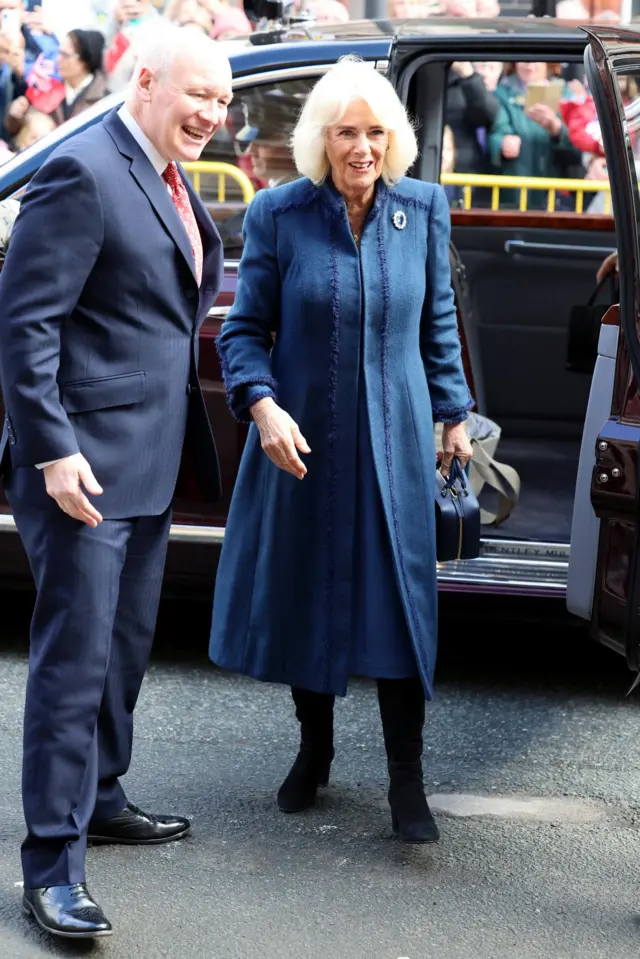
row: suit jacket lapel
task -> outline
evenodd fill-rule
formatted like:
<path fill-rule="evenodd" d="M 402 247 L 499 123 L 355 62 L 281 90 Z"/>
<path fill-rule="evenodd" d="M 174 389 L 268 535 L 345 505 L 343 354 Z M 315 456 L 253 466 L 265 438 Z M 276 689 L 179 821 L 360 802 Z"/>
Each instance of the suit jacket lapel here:
<path fill-rule="evenodd" d="M 163 181 L 140 146 L 131 135 L 114 110 L 107 116 L 104 123 L 121 153 L 131 160 L 130 172 L 148 198 L 161 222 L 182 253 L 196 281 L 194 257 L 188 235 Z M 203 242 L 203 271 L 201 297 L 205 292 L 210 300 L 212 292 L 217 297 L 223 278 L 223 248 L 221 239 L 213 220 L 183 171 L 179 166 L 180 173 L 185 183 L 200 230 Z"/>
<path fill-rule="evenodd" d="M 166 185 L 142 150 L 142 148 L 133 158 L 130 169 L 131 173 L 147 196 L 159 218 L 184 256 L 195 279 L 195 263 L 190 241 L 176 208 L 167 190 Z"/>
<path fill-rule="evenodd" d="M 182 253 L 195 279 L 195 264 L 190 242 L 184 226 L 170 197 L 165 184 L 142 149 L 117 115 L 117 110 L 113 110 L 105 119 L 104 124 L 122 154 L 131 160 L 130 172 L 151 203 L 159 219 Z"/>

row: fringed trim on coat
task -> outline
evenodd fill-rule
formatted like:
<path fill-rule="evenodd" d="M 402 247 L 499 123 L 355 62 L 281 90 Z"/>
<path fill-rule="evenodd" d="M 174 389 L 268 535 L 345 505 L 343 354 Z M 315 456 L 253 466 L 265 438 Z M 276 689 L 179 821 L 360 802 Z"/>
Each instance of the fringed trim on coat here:
<path fill-rule="evenodd" d="M 398 510 L 393 472 L 392 451 L 392 428 L 390 412 L 389 378 L 387 352 L 390 317 L 390 292 L 387 260 L 384 239 L 384 220 L 380 218 L 378 224 L 378 242 L 382 281 L 383 301 L 383 314 L 381 330 L 381 363 L 383 422 L 385 450 L 392 520 L 401 578 L 406 592 L 415 638 L 421 650 L 424 663 L 430 668 L 429 660 L 420 627 L 420 623 L 405 567 L 399 525 Z"/>
<path fill-rule="evenodd" d="M 240 383 L 225 390 L 227 404 L 233 416 L 238 422 L 247 424 L 253 421 L 249 410 L 251 405 L 259 399 L 270 396 L 276 399 L 278 385 L 276 380 L 271 377 L 263 377 Z M 263 386 L 264 388 L 259 395 L 252 399 L 251 404 L 248 403 L 247 394 L 248 389 L 255 386 Z"/>
<path fill-rule="evenodd" d="M 327 532 L 327 565 L 325 586 L 327 610 L 327 637 L 325 645 L 326 663 L 325 676 L 328 672 L 333 634 L 335 595 L 336 507 L 337 503 L 338 473 L 336 447 L 338 427 L 338 374 L 339 352 L 340 316 L 339 280 L 337 241 L 337 231 L 338 223 L 335 219 L 331 225 L 331 302 L 332 326 L 329 345 L 328 396 L 329 430 L 328 439 L 328 482 L 326 512 Z"/>
<path fill-rule="evenodd" d="M 393 200 L 399 203 L 403 203 L 410 204 L 427 212 L 430 212 L 435 194 L 435 189 L 433 192 L 431 198 L 431 203 L 427 203 L 418 197 L 413 197 L 394 190 L 390 189 L 387 195 L 389 200 Z"/>
<path fill-rule="evenodd" d="M 272 209 L 272 214 L 274 217 L 288 212 L 294 210 L 302 209 L 310 205 L 318 200 L 317 191 L 310 191 L 308 195 L 301 200 L 297 201 L 290 201 L 280 206 L 274 206 Z"/>
<path fill-rule="evenodd" d="M 437 422 L 447 424 L 457 424 L 465 421 L 468 417 L 469 412 L 475 405 L 475 400 L 470 396 L 468 405 L 456 409 L 432 410 L 434 423 Z"/>

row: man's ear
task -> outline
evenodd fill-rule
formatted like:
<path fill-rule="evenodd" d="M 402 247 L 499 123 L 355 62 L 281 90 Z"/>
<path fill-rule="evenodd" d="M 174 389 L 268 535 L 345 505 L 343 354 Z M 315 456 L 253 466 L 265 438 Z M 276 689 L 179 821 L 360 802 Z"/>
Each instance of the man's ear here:
<path fill-rule="evenodd" d="M 136 83 L 138 93 L 145 102 L 149 102 L 151 95 L 151 88 L 155 78 L 153 71 L 146 67 L 142 67 Z"/>

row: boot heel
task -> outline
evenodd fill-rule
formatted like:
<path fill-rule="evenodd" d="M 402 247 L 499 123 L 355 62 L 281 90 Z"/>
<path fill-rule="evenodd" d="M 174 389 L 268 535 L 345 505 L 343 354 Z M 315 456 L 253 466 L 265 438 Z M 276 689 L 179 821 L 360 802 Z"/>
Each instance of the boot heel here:
<path fill-rule="evenodd" d="M 317 765 L 312 754 L 299 752 L 289 773 L 278 791 L 277 802 L 280 809 L 284 812 L 291 813 L 300 812 L 311 807 L 315 804 L 317 788 L 328 785 L 331 761 Z"/>
<path fill-rule="evenodd" d="M 440 836 L 438 827 L 432 815 L 425 797 L 417 795 L 412 797 L 405 794 L 398 799 L 396 808 L 392 808 L 392 826 L 394 834 L 398 835 L 400 840 L 409 843 L 434 843 L 438 841 Z"/>
<path fill-rule="evenodd" d="M 318 769 L 317 776 L 317 783 L 318 787 L 327 787 L 329 783 L 330 773 L 330 768 L 331 764 L 329 763 L 324 766 Z"/>

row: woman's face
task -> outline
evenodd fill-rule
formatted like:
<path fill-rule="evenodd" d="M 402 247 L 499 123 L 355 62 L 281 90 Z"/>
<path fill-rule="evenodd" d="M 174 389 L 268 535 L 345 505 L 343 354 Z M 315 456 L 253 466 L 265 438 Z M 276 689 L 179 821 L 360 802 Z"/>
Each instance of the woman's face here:
<path fill-rule="evenodd" d="M 516 74 L 524 86 L 546 83 L 548 79 L 547 66 L 545 62 L 538 63 L 534 62 L 520 62 L 516 64 Z"/>
<path fill-rule="evenodd" d="M 446 126 L 443 136 L 442 151 L 441 166 L 442 172 L 449 173 L 454 171 L 455 161 L 455 148 L 453 135 L 450 128 Z"/>
<path fill-rule="evenodd" d="M 503 68 L 503 62 L 484 61 L 474 63 L 474 70 L 482 77 L 486 89 L 490 91 L 495 91 L 501 76 Z"/>
<path fill-rule="evenodd" d="M 326 152 L 335 186 L 340 192 L 347 193 L 366 192 L 381 175 L 384 159 L 389 143 L 389 133 L 378 121 L 365 101 L 358 100 L 351 103 L 340 122 L 327 130 L 325 141 Z"/>
<path fill-rule="evenodd" d="M 72 84 L 82 79 L 89 74 L 85 63 L 81 60 L 77 52 L 73 40 L 70 36 L 66 36 L 59 47 L 57 58 L 58 71 L 62 80 Z"/>

